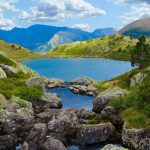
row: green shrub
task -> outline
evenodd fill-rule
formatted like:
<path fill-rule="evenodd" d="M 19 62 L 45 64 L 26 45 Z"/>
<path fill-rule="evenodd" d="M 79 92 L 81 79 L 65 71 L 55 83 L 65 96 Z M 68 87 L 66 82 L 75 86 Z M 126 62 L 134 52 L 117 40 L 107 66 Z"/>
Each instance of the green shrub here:
<path fill-rule="evenodd" d="M 8 58 L 0 54 L 0 63 L 11 66 L 14 66 L 15 68 L 16 64 L 16 63 Z"/>
<path fill-rule="evenodd" d="M 12 95 L 17 96 L 21 98 L 22 99 L 29 101 L 37 100 L 42 94 L 43 92 L 42 88 L 32 87 L 28 87 L 25 82 L 25 79 L 19 78 L 15 78 L 14 77 L 10 78 L 0 79 L 0 93 L 1 93 L 7 97 L 5 98 L 11 98 Z"/>

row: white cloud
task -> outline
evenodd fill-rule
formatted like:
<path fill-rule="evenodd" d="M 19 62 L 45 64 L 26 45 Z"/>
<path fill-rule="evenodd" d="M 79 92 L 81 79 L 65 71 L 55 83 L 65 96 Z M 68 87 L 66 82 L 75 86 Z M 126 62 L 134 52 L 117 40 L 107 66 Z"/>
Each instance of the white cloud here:
<path fill-rule="evenodd" d="M 117 4 L 122 3 L 136 4 L 139 3 L 146 3 L 150 4 L 150 0 L 110 0 Z"/>
<path fill-rule="evenodd" d="M 15 28 L 15 25 L 12 21 L 12 20 L 6 18 L 5 19 L 1 13 L 0 16 L 0 29 L 4 30 L 8 30 L 13 28 L 14 26 Z"/>
<path fill-rule="evenodd" d="M 75 17 L 91 17 L 100 15 L 104 15 L 106 12 L 103 10 L 99 8 L 97 8 L 93 6 L 89 3 L 84 0 L 46 0 L 39 0 L 38 5 L 39 6 L 32 7 L 30 12 L 22 12 L 19 17 L 19 18 L 23 20 L 38 21 L 62 21 L 68 18 Z"/>
<path fill-rule="evenodd" d="M 89 24 L 85 23 L 83 24 L 77 24 L 73 26 L 73 28 L 78 29 L 85 31 L 89 31 L 90 29 L 90 28 Z"/>
<path fill-rule="evenodd" d="M 119 17 L 123 19 L 125 24 L 132 22 L 141 18 L 143 18 L 150 17 L 150 5 L 143 3 L 144 4 L 139 4 L 131 6 L 131 8 L 130 12 L 127 13 L 122 16 Z"/>
<path fill-rule="evenodd" d="M 20 12 L 20 10 L 15 7 L 16 6 L 12 4 L 18 1 L 16 0 L 6 0 L 8 1 L 4 0 L 1 0 L 0 3 L 0 8 L 1 10 L 5 10 L 15 12 Z"/>

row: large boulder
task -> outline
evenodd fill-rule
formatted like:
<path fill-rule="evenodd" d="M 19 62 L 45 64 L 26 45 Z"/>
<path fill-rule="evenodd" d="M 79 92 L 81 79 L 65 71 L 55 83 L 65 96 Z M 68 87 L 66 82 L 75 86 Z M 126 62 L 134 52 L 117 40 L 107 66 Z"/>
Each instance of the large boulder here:
<path fill-rule="evenodd" d="M 58 109 L 62 107 L 62 101 L 58 96 L 57 94 L 47 93 L 45 93 L 45 94 L 41 96 L 38 100 L 39 101 L 37 101 L 33 103 L 34 109 L 37 113 L 43 112 L 51 108 L 56 108 Z"/>
<path fill-rule="evenodd" d="M 31 69 L 26 66 L 19 63 L 18 62 L 17 67 L 19 70 L 21 72 L 25 74 L 30 76 L 31 77 L 38 76 L 38 74 Z"/>
<path fill-rule="evenodd" d="M 94 80 L 87 77 L 84 77 L 77 79 L 72 82 L 73 84 L 80 85 L 88 86 L 90 84 L 94 82 Z"/>
<path fill-rule="evenodd" d="M 18 140 L 17 136 L 15 134 L 11 134 L 9 135 L 0 135 L 0 148 L 1 150 L 12 149 L 12 147 L 13 147 L 17 144 Z"/>
<path fill-rule="evenodd" d="M 52 118 L 52 120 L 48 122 L 48 129 L 51 133 L 52 132 L 64 135 L 65 136 L 73 136 L 76 132 L 78 121 L 78 119 L 75 113 L 70 111 L 71 112 L 67 111 L 64 110 Z"/>
<path fill-rule="evenodd" d="M 117 97 L 125 95 L 127 92 L 127 90 L 119 88 L 120 87 L 116 87 L 114 88 L 110 88 L 103 92 L 99 93 L 97 97 L 95 99 L 93 105 L 93 111 L 97 113 L 101 113 L 101 112 L 106 106 L 109 102 L 110 101 Z"/>
<path fill-rule="evenodd" d="M 47 110 L 43 112 L 36 114 L 36 122 L 44 123 L 48 123 L 51 119 L 52 120 L 53 117 L 59 114 L 62 110 L 60 109 L 50 109 L 48 110 Z"/>
<path fill-rule="evenodd" d="M 84 145 L 90 145 L 99 143 L 108 141 L 112 136 L 114 132 L 115 128 L 114 127 L 111 123 L 102 123 L 104 124 L 90 125 L 80 125 L 80 126 L 77 133 L 76 139 L 79 144 Z"/>
<path fill-rule="evenodd" d="M 148 75 L 147 74 L 139 73 L 135 75 L 131 78 L 130 85 L 130 87 L 137 86 L 135 85 L 139 85 L 143 82 L 144 78 Z"/>
<path fill-rule="evenodd" d="M 150 131 L 149 127 L 148 129 L 128 129 L 124 127 L 123 130 L 122 137 L 123 143 L 132 149 L 145 150 L 149 150 L 150 142 L 149 144 L 150 140 Z"/>
<path fill-rule="evenodd" d="M 29 134 L 26 139 L 27 141 L 31 141 L 38 144 L 43 143 L 45 140 L 48 128 L 47 130 L 47 124 L 45 123 L 36 123 L 32 129 L 31 130 Z"/>
<path fill-rule="evenodd" d="M 0 78 L 6 78 L 7 76 L 4 70 L 0 67 Z"/>
<path fill-rule="evenodd" d="M 83 109 L 78 110 L 77 115 L 78 113 L 78 118 L 85 119 L 89 119 L 94 118 L 96 114 L 92 112 L 87 109 L 83 108 Z"/>
<path fill-rule="evenodd" d="M 123 146 L 112 145 L 114 144 L 109 144 L 105 146 L 101 149 L 104 150 L 128 150 L 128 149 L 121 147 Z"/>
<path fill-rule="evenodd" d="M 58 87 L 63 87 L 65 83 L 63 80 L 55 78 L 50 78 L 52 79 L 46 79 L 43 83 L 46 87 L 50 89 Z"/>
<path fill-rule="evenodd" d="M 28 85 L 29 86 L 42 87 L 43 85 L 43 81 L 44 83 L 45 78 L 41 76 L 35 76 L 30 78 L 26 81 L 27 86 Z"/>
<path fill-rule="evenodd" d="M 40 149 L 43 150 L 66 150 L 66 149 L 62 142 L 58 140 L 51 137 L 50 137 L 48 138 L 47 138 L 45 142 L 43 143 L 45 144 L 40 145 Z"/>
<path fill-rule="evenodd" d="M 1 123 L 0 130 L 1 132 L 9 134 L 11 133 L 15 133 L 18 130 L 22 128 L 25 124 L 29 124 L 33 122 L 34 122 L 34 115 L 33 111 L 32 104 L 28 102 L 26 103 L 24 100 L 20 99 L 20 101 L 18 97 L 13 97 L 8 101 L 10 102 L 5 109 L 0 109 L 0 125 Z M 20 106 L 19 104 L 21 100 L 23 102 L 25 102 L 20 104 L 27 104 L 23 106 L 25 107 Z M 17 104 L 18 101 L 19 103 Z"/>
<path fill-rule="evenodd" d="M 106 107 L 101 111 L 102 117 L 103 117 L 111 121 L 112 124 L 119 129 L 121 129 L 123 124 L 123 121 L 120 115 L 116 110 L 114 107 L 106 106 L 108 107 Z"/>
<path fill-rule="evenodd" d="M 2 64 L 0 64 L 0 66 L 4 71 L 7 75 L 8 74 L 14 73 L 15 74 L 19 72 L 19 69 L 18 69 L 14 67 Z"/>

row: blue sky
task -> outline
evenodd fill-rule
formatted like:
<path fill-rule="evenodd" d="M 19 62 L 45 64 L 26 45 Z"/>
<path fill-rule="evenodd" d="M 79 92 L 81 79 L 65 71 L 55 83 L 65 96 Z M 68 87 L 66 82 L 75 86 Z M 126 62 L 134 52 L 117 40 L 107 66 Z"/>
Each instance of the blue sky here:
<path fill-rule="evenodd" d="M 140 18 L 150 17 L 150 0 L 0 0 L 0 29 L 9 30 L 16 26 L 19 27 L 27 27 L 34 24 L 42 24 L 58 26 L 65 26 L 69 27 L 78 28 L 88 31 L 92 31 L 97 28 L 113 27 L 118 29 L 131 22 Z"/>

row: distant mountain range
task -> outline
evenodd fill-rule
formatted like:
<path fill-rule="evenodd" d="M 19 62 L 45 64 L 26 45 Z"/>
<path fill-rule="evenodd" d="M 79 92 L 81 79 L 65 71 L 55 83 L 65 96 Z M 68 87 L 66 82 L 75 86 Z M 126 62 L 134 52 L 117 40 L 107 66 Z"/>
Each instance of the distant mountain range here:
<path fill-rule="evenodd" d="M 41 25 L 34 25 L 28 28 L 20 28 L 16 27 L 11 30 L 8 31 L 0 30 L 0 38 L 7 42 L 12 43 L 20 44 L 22 46 L 36 52 L 46 52 L 52 48 L 54 48 L 62 44 L 66 44 L 71 43 L 77 41 L 82 41 L 87 40 L 91 38 L 96 38 L 100 37 L 104 35 L 110 35 L 115 33 L 116 32 L 115 29 L 111 28 L 98 29 L 91 33 L 77 29 L 70 28 L 64 27 L 60 27 Z"/>
<path fill-rule="evenodd" d="M 145 35 L 146 37 L 150 37 L 150 18 L 146 18 L 144 19 L 140 19 L 131 23 L 124 27 L 120 30 L 117 32 L 124 35 L 133 37 L 134 38 L 138 38 L 142 35 Z"/>

